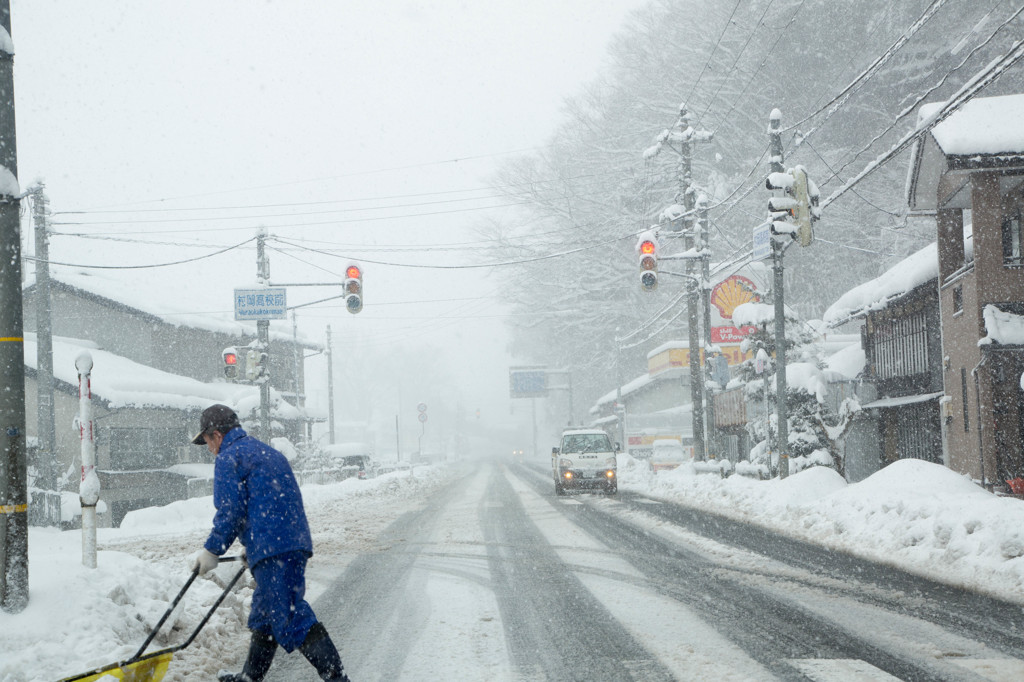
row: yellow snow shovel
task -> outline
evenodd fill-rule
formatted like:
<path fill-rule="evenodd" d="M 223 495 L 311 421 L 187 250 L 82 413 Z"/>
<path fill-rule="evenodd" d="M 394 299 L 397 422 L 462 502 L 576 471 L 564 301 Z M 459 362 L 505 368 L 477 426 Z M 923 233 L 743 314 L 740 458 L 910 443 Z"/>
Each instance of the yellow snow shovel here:
<path fill-rule="evenodd" d="M 246 570 L 244 565 L 225 588 L 222 593 L 186 641 L 179 645 L 148 653 L 144 652 L 198 575 L 198 568 L 194 569 L 190 577 L 151 632 L 136 654 L 127 660 L 97 668 L 82 674 L 64 678 L 58 682 L 91 682 L 121 680 L 125 682 L 159 682 L 165 675 L 174 653 L 183 649 L 190 645 Z M 243 557 L 221 557 L 220 562 L 237 561 Z"/>

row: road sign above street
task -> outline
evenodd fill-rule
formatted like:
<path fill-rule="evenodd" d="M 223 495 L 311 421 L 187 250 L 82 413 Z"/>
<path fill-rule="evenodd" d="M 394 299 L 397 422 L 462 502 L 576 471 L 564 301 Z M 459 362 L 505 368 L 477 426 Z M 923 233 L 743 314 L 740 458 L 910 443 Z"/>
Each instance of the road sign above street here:
<path fill-rule="evenodd" d="M 753 229 L 753 248 L 752 261 L 758 261 L 771 257 L 772 251 L 771 223 L 766 222 L 754 228 Z"/>
<path fill-rule="evenodd" d="M 527 398 L 544 397 L 547 392 L 547 376 L 546 367 L 510 367 L 510 398 Z"/>
<path fill-rule="evenodd" d="M 287 319 L 286 296 L 286 288 L 234 289 L 234 307 L 236 320 L 273 320 Z"/>

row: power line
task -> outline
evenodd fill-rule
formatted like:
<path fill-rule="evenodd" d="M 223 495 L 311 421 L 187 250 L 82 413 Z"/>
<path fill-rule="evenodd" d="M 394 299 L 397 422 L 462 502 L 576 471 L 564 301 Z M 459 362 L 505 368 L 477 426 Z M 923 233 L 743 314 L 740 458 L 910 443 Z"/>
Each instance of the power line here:
<path fill-rule="evenodd" d="M 80 264 L 39 259 L 33 256 L 24 256 L 25 260 L 36 262 L 45 262 L 51 265 L 56 265 L 88 269 L 127 270 L 156 268 L 176 265 L 193 262 L 210 258 L 238 248 L 256 239 L 257 238 L 253 237 L 235 245 L 227 247 L 211 253 L 196 257 L 172 262 L 142 265 L 122 265 L 116 266 Z"/>
<path fill-rule="evenodd" d="M 906 43 L 914 35 L 933 17 L 947 0 L 933 0 L 916 21 L 894 41 L 884 53 L 878 57 L 835 96 L 815 111 L 782 130 L 783 133 L 793 130 L 838 102 L 841 105 L 832 109 L 825 118 L 826 122 L 835 113 L 850 95 L 877 72 L 879 68 L 895 55 Z M 820 124 L 803 136 L 808 136 L 822 124 Z"/>
<path fill-rule="evenodd" d="M 836 171 L 833 171 L 833 176 L 820 183 L 822 187 L 826 185 L 834 178 L 840 179 L 839 174 L 884 136 L 895 128 L 898 122 L 914 111 L 924 100 L 939 88 L 943 86 L 951 75 L 959 70 L 981 49 L 990 43 L 1000 31 L 1024 11 L 1024 4 L 1019 9 L 992 31 L 988 38 L 971 50 L 960 63 L 948 71 L 932 86 L 901 111 L 891 125 L 877 135 L 868 143 L 858 151 Z M 801 138 L 794 149 L 799 148 L 806 140 Z"/>
<path fill-rule="evenodd" d="M 401 263 L 363 258 L 359 259 L 361 262 L 387 266 L 423 269 L 434 269 L 451 270 L 488 268 L 520 265 L 572 255 L 627 239 L 635 238 L 642 230 L 633 232 L 577 248 L 555 253 L 514 260 L 484 263 L 456 265 Z M 351 255 L 332 253 L 307 247 L 280 239 L 279 237 L 274 237 L 275 241 L 291 246 L 328 256 L 356 260 Z"/>
<path fill-rule="evenodd" d="M 821 203 L 822 210 L 836 200 L 883 165 L 903 151 L 918 139 L 951 115 L 983 89 L 993 82 L 1006 70 L 1024 58 L 1024 40 L 1017 40 L 1008 52 L 992 62 L 972 78 L 946 102 L 944 106 L 896 143 L 886 152 L 867 165 L 864 169 Z"/>
<path fill-rule="evenodd" d="M 731 24 L 732 20 L 742 1 L 738 0 L 735 5 L 726 22 L 726 23 L 701 71 L 692 86 L 685 102 L 689 102 L 693 95 L 703 76 L 708 69 L 715 54 Z"/>

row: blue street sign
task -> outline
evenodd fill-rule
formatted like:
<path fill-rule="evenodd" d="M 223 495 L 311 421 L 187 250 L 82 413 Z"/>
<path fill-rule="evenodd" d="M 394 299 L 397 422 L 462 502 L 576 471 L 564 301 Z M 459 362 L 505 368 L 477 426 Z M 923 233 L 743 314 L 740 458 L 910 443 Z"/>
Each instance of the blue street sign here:
<path fill-rule="evenodd" d="M 258 320 L 287 319 L 286 298 L 286 288 L 238 289 L 234 289 L 234 307 L 236 320 Z"/>

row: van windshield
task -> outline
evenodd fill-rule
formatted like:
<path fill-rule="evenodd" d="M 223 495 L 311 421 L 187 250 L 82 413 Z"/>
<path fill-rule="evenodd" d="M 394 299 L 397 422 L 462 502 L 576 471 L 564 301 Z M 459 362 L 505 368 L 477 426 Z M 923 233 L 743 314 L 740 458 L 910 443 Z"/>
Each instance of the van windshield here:
<path fill-rule="evenodd" d="M 604 434 L 575 434 L 564 436 L 562 444 L 561 451 L 565 453 L 572 452 L 582 453 L 585 452 L 607 452 L 612 450 L 608 436 Z"/>

